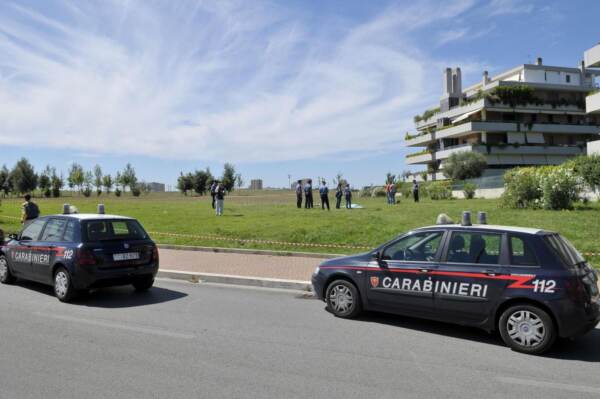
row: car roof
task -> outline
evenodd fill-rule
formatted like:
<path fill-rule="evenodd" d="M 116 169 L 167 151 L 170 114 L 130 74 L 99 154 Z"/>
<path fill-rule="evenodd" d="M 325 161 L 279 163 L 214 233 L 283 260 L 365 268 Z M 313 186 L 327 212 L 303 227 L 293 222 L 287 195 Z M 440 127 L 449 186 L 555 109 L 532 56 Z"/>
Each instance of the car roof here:
<path fill-rule="evenodd" d="M 529 234 L 534 235 L 544 233 L 553 233 L 549 231 L 536 228 L 532 228 L 513 226 L 494 225 L 482 224 L 474 224 L 469 226 L 457 224 L 438 224 L 419 228 L 414 230 L 435 229 L 442 229 L 465 230 L 488 230 L 508 232 L 516 233 Z"/>
<path fill-rule="evenodd" d="M 117 215 L 101 214 L 82 214 L 62 214 L 48 215 L 44 218 L 55 217 L 63 217 L 76 219 L 81 220 L 98 220 L 113 219 L 130 220 L 134 220 L 133 218 L 124 216 Z"/>

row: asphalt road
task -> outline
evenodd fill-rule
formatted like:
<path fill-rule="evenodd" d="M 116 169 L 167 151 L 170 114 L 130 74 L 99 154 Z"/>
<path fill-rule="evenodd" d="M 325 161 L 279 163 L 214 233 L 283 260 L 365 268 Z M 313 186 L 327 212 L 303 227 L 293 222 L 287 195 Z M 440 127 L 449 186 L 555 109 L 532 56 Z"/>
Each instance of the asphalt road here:
<path fill-rule="evenodd" d="M 358 320 L 337 319 L 325 311 L 323 302 L 302 297 L 299 293 L 176 282 L 161 280 L 150 293 L 137 294 L 127 287 L 96 291 L 72 304 L 62 304 L 52 297 L 50 288 L 24 283 L 14 286 L 0 286 L 0 398 L 303 398 L 500 398 L 513 397 L 542 398 L 600 398 L 600 329 L 575 342 L 562 341 L 548 357 L 535 357 L 515 353 L 503 346 L 497 337 L 473 329 L 380 314 L 368 314 Z"/>

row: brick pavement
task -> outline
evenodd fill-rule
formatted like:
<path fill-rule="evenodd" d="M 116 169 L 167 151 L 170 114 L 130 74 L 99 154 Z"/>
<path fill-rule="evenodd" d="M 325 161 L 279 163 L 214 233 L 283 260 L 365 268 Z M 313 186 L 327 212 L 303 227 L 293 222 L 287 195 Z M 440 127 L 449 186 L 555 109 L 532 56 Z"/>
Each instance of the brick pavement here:
<path fill-rule="evenodd" d="M 165 270 L 173 270 L 189 272 L 219 274 L 252 277 L 271 278 L 288 280 L 309 281 L 315 268 L 323 259 L 306 257 L 265 255 L 255 254 L 221 253 L 199 251 L 166 249 L 160 248 L 159 252 L 160 256 L 160 269 Z"/>

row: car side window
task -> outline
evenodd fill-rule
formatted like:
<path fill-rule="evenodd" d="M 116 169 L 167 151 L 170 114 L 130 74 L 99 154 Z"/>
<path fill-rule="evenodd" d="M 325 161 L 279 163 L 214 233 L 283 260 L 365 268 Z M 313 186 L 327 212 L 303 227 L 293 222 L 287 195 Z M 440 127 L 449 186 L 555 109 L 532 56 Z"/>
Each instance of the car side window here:
<path fill-rule="evenodd" d="M 385 249 L 382 255 L 382 260 L 417 261 L 433 261 L 438 250 L 443 235 L 442 231 L 426 232 L 413 234 L 402 238 Z"/>
<path fill-rule="evenodd" d="M 77 225 L 75 221 L 71 220 L 70 220 L 67 225 L 64 233 L 63 240 L 65 242 L 75 242 L 76 234 L 76 227 Z"/>
<path fill-rule="evenodd" d="M 529 242 L 521 237 L 512 235 L 509 236 L 510 246 L 510 261 L 511 265 L 522 266 L 539 266 L 535 253 Z"/>
<path fill-rule="evenodd" d="M 447 257 L 447 262 L 473 264 L 499 264 L 501 242 L 502 235 L 494 233 L 466 232 L 453 232 L 449 243 Z"/>
<path fill-rule="evenodd" d="M 40 241 L 45 241 L 54 242 L 62 240 L 63 234 L 66 224 L 66 220 L 62 219 L 51 219 L 47 223 L 42 235 Z"/>
<path fill-rule="evenodd" d="M 22 232 L 20 236 L 20 240 L 25 240 L 36 241 L 38 238 L 45 224 L 46 220 L 35 220 L 26 227 Z"/>

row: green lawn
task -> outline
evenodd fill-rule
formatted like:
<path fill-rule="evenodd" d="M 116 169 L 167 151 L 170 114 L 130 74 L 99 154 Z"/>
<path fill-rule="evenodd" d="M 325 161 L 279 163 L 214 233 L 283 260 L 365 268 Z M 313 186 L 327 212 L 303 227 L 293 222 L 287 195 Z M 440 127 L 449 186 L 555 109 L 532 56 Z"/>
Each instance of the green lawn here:
<path fill-rule="evenodd" d="M 227 196 L 225 203 L 225 216 L 216 217 L 210 205 L 210 197 L 185 197 L 175 194 L 151 195 L 141 198 L 105 196 L 88 198 L 80 197 L 53 199 L 36 199 L 43 215 L 62 211 L 62 203 L 68 202 L 78 207 L 81 212 L 95 212 L 97 202 L 105 203 L 107 213 L 127 215 L 139 219 L 157 242 L 189 245 L 286 250 L 344 254 L 363 251 L 359 248 L 310 246 L 314 244 L 372 247 L 412 228 L 433 224 L 437 215 L 443 211 L 458 221 L 463 210 L 488 212 L 488 223 L 542 228 L 561 232 L 568 238 L 584 253 L 600 253 L 600 247 L 600 206 L 596 203 L 570 211 L 556 211 L 499 209 L 497 200 L 461 200 L 433 201 L 426 199 L 417 204 L 407 199 L 394 206 L 388 206 L 383 198 L 355 198 L 355 202 L 365 207 L 364 209 L 322 211 L 316 208 L 312 210 L 296 209 L 294 193 L 266 192 Z M 4 199 L 0 208 L 0 228 L 9 232 L 18 231 L 19 222 L 1 216 L 19 217 L 21 199 Z M 156 233 L 171 233 L 193 235 L 209 235 L 228 238 L 231 240 L 220 240 L 203 237 L 170 236 Z M 281 241 L 291 244 L 250 242 L 240 240 L 254 240 Z M 600 256 L 587 255 L 588 259 L 598 264 Z"/>

